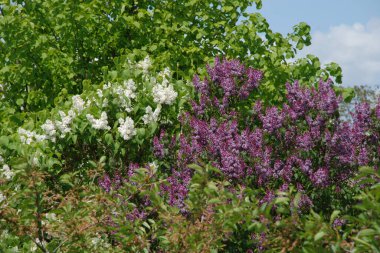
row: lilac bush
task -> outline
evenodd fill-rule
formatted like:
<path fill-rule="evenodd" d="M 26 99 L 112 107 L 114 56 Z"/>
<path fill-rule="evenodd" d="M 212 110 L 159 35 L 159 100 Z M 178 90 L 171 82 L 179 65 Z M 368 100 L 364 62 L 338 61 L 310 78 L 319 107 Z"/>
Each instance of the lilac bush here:
<path fill-rule="evenodd" d="M 236 60 L 221 60 L 217 58 L 213 67 L 207 66 L 207 76 L 202 79 L 198 76 L 194 76 L 193 83 L 198 98 L 191 103 L 190 110 L 184 112 L 180 117 L 182 129 L 180 136 L 170 136 L 164 129 L 153 139 L 152 152 L 161 164 L 166 164 L 166 169 L 161 167 L 159 173 L 162 180 L 158 193 L 164 197 L 170 205 L 178 207 L 182 213 L 186 213 L 186 201 L 193 172 L 189 164 L 209 164 L 220 170 L 221 174 L 214 173 L 216 178 L 228 180 L 234 186 L 262 189 L 262 196 L 258 196 L 261 204 L 271 202 L 276 196 L 276 190 L 287 191 L 290 185 L 295 185 L 301 196 L 296 206 L 302 212 L 311 208 L 323 208 L 326 196 L 334 200 L 345 197 L 340 195 L 344 189 L 349 189 L 355 183 L 352 179 L 360 165 L 377 166 L 379 163 L 380 149 L 378 145 L 380 138 L 380 122 L 379 118 L 380 100 L 374 112 L 366 103 L 358 104 L 350 122 L 339 119 L 339 104 L 342 99 L 334 90 L 331 81 L 319 81 L 315 86 L 305 87 L 297 82 L 286 84 L 286 101 L 280 106 L 269 106 L 258 99 L 260 94 L 260 81 L 263 76 L 262 72 L 245 66 Z M 137 166 L 130 166 L 127 170 L 120 173 L 127 179 L 122 180 L 116 175 L 112 180 L 106 175 L 98 182 L 104 190 L 117 189 L 121 182 L 128 182 Z M 144 212 L 146 205 L 139 211 L 144 213 L 143 217 L 147 217 Z M 132 209 L 131 215 L 138 212 Z"/>
<path fill-rule="evenodd" d="M 264 102 L 256 99 L 260 93 L 260 81 L 263 76 L 262 72 L 244 66 L 236 60 L 221 60 L 217 58 L 213 67 L 209 66 L 207 70 L 208 75 L 202 79 L 196 75 L 193 81 L 198 99 L 191 102 L 191 109 L 181 117 L 182 132 L 177 141 L 176 148 L 164 146 L 167 142 L 162 134 L 153 141 L 156 158 L 173 161 L 173 173 L 170 177 L 170 190 L 165 188 L 170 197 L 170 203 L 183 207 L 183 203 L 179 201 L 185 198 L 189 175 L 188 165 L 194 163 L 209 163 L 219 169 L 224 177 L 234 184 L 266 189 L 264 200 L 284 184 L 301 185 L 306 191 L 302 201 L 312 206 L 308 193 L 317 202 L 319 192 L 327 192 L 333 189 L 337 192 L 351 183 L 351 179 L 360 165 L 376 166 L 379 162 L 379 151 L 378 144 L 380 139 L 379 122 L 380 100 L 374 112 L 367 103 L 357 104 L 352 123 L 340 120 L 338 109 L 342 98 L 335 92 L 331 81 L 320 81 L 313 87 L 304 87 L 297 82 L 286 84 L 286 100 L 280 107 L 266 106 Z"/>

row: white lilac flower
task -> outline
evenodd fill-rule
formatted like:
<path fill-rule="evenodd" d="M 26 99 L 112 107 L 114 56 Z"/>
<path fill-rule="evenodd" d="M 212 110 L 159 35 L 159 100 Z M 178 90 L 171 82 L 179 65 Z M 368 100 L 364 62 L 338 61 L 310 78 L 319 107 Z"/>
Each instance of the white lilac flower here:
<path fill-rule="evenodd" d="M 102 103 L 101 107 L 104 108 L 108 106 L 108 100 L 109 99 L 105 98 Z"/>
<path fill-rule="evenodd" d="M 125 96 L 130 99 L 134 99 L 136 96 L 135 92 L 136 90 L 136 85 L 134 81 L 135 80 L 129 79 L 128 81 L 124 81 L 123 85 L 124 87 L 124 96 Z"/>
<path fill-rule="evenodd" d="M 8 180 L 12 179 L 15 173 L 9 169 L 11 168 L 6 164 L 4 165 L 3 166 L 3 167 L 1 171 L 1 175 L 5 177 Z"/>
<path fill-rule="evenodd" d="M 124 94 L 124 90 L 122 86 L 118 85 L 119 86 L 114 86 L 113 89 L 113 93 L 119 96 L 123 96 Z"/>
<path fill-rule="evenodd" d="M 114 89 L 115 92 L 118 96 L 119 103 L 121 107 L 125 109 L 127 112 L 131 112 L 132 110 L 132 105 L 131 100 L 130 98 L 125 96 L 124 93 L 125 90 L 120 86 Z"/>
<path fill-rule="evenodd" d="M 132 109 L 132 105 L 130 99 L 122 97 L 120 97 L 120 106 L 124 108 L 126 112 L 131 112 L 133 108 Z"/>
<path fill-rule="evenodd" d="M 34 135 L 34 139 L 35 138 L 37 142 L 39 142 L 43 141 L 47 139 L 47 136 L 45 135 L 40 135 L 35 133 Z"/>
<path fill-rule="evenodd" d="M 169 68 L 167 66 L 163 71 L 159 72 L 158 76 L 162 77 L 163 78 L 170 78 L 172 74 Z"/>
<path fill-rule="evenodd" d="M 25 144 L 29 144 L 28 145 L 33 141 L 34 134 L 30 131 L 22 128 L 19 128 L 18 131 L 18 133 L 20 137 L 21 142 Z"/>
<path fill-rule="evenodd" d="M 132 102 L 131 100 L 136 98 L 136 86 L 135 82 L 131 79 L 124 81 L 122 85 L 118 84 L 116 85 L 112 85 L 111 93 L 111 94 L 115 96 L 118 100 L 117 102 L 120 107 L 124 108 L 127 112 L 131 112 L 132 110 Z M 108 102 L 109 101 L 103 101 L 102 107 L 103 107 L 107 106 Z M 107 88 L 111 87 L 109 84 Z M 104 85 L 103 90 L 106 89 Z"/>
<path fill-rule="evenodd" d="M 138 67 L 142 69 L 145 74 L 147 74 L 149 72 L 149 68 L 150 68 L 152 64 L 150 59 L 149 56 L 146 56 L 143 61 L 140 61 L 137 65 Z"/>
<path fill-rule="evenodd" d="M 106 112 L 102 112 L 101 115 L 102 116 L 98 119 L 94 118 L 93 115 L 89 114 L 86 115 L 87 119 L 89 120 L 92 125 L 93 128 L 96 129 L 110 130 L 110 127 L 108 125 L 107 116 Z"/>
<path fill-rule="evenodd" d="M 75 115 L 74 111 L 70 110 L 67 115 L 62 111 L 60 111 L 58 112 L 61 117 L 61 121 L 58 121 L 58 120 L 55 122 L 56 126 L 59 130 L 61 133 L 61 138 L 62 138 L 68 133 L 71 131 L 70 125 L 72 122 L 75 116 Z"/>
<path fill-rule="evenodd" d="M 97 89 L 97 94 L 99 98 L 102 98 L 103 97 L 103 93 L 101 89 Z"/>
<path fill-rule="evenodd" d="M 158 166 L 155 160 L 154 162 L 152 162 L 148 164 L 151 169 L 155 171 L 156 170 L 158 169 Z"/>
<path fill-rule="evenodd" d="M 153 94 L 154 102 L 160 104 L 166 104 L 171 105 L 174 101 L 176 98 L 178 94 L 174 89 L 172 85 L 169 85 L 167 80 L 165 78 L 164 81 L 163 80 L 162 84 L 156 83 L 156 84 L 153 88 Z"/>
<path fill-rule="evenodd" d="M 75 118 L 76 114 L 73 110 L 69 110 L 68 113 L 68 117 L 69 115 L 72 119 Z"/>
<path fill-rule="evenodd" d="M 85 107 L 85 103 L 83 99 L 79 96 L 81 95 L 76 95 L 72 97 L 73 109 L 77 111 L 79 113 L 83 111 Z"/>
<path fill-rule="evenodd" d="M 135 134 L 136 136 L 136 130 L 134 126 L 134 122 L 132 118 L 128 117 L 127 116 L 125 120 L 121 118 L 119 120 L 120 125 L 118 128 L 119 133 L 120 133 L 124 140 L 128 140 L 132 138 Z"/>
<path fill-rule="evenodd" d="M 85 102 L 85 107 L 90 107 L 92 103 L 92 101 L 93 100 L 89 99 Z"/>
<path fill-rule="evenodd" d="M 54 142 L 56 141 L 56 129 L 54 123 L 50 120 L 46 120 L 46 121 L 42 126 L 41 124 L 41 128 L 45 133 L 47 137 L 47 139 L 49 139 Z"/>
<path fill-rule="evenodd" d="M 146 107 L 145 112 L 146 113 L 142 118 L 144 124 L 149 124 L 153 122 L 157 122 L 161 109 L 162 106 L 159 104 L 158 103 L 157 107 L 153 113 L 153 111 L 151 107 L 149 106 Z"/>
<path fill-rule="evenodd" d="M 19 136 L 22 143 L 29 145 L 33 142 L 36 141 L 42 141 L 48 138 L 47 137 L 46 135 L 41 135 L 34 133 L 36 132 L 31 131 L 21 128 L 19 128 L 18 131 Z"/>
<path fill-rule="evenodd" d="M 109 89 L 112 85 L 113 84 L 109 82 L 103 85 L 103 90 Z"/>

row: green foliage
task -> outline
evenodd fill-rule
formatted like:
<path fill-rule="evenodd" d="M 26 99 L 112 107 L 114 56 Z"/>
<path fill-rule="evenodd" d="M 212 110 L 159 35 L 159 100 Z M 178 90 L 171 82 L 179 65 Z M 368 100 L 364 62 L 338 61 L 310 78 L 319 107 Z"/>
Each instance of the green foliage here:
<path fill-rule="evenodd" d="M 78 2 L 74 1 L 43 0 L 33 1 L 0 1 L 0 32 L 0 83 L 4 84 L 7 94 L 4 103 L 19 111 L 21 106 L 25 111 L 34 111 L 55 106 L 55 98 L 60 95 L 81 93 L 86 79 L 95 84 L 102 80 L 103 66 L 113 67 L 117 58 L 124 55 L 135 55 L 142 58 L 148 53 L 155 60 L 157 68 L 170 67 L 178 78 L 189 78 L 219 55 L 239 59 L 264 71 L 266 88 L 262 96 L 275 104 L 283 98 L 285 82 L 297 79 L 309 82 L 317 81 L 322 75 L 325 79 L 330 75 L 341 83 L 341 68 L 335 64 L 322 68 L 317 57 L 309 56 L 292 63 L 297 51 L 311 44 L 310 27 L 304 23 L 296 25 L 293 32 L 285 36 L 272 31 L 264 17 L 257 13 L 250 14 L 245 10 L 255 2 L 257 8 L 261 9 L 261 0 L 251 1 L 247 0 L 239 1 L 233 0 L 213 1 L 188 0 L 174 1 L 106 1 L 102 0 Z"/>

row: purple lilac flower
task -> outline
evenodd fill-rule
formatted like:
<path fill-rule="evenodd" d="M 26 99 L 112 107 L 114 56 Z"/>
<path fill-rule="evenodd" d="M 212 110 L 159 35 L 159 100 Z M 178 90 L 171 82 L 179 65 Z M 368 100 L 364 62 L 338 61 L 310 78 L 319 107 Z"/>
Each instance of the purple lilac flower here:
<path fill-rule="evenodd" d="M 267 190 L 265 195 L 264 196 L 259 202 L 260 205 L 263 205 L 264 203 L 268 203 L 272 202 L 275 198 L 276 197 L 274 193 L 275 192 L 271 190 Z"/>
<path fill-rule="evenodd" d="M 266 233 L 264 232 L 263 231 L 260 235 L 258 243 L 258 248 L 256 248 L 260 251 L 258 252 L 264 252 L 265 248 L 266 238 Z"/>
<path fill-rule="evenodd" d="M 107 192 L 108 192 L 112 189 L 111 188 L 112 183 L 110 177 L 106 174 L 100 179 L 99 179 L 98 183 L 101 188 Z"/>
<path fill-rule="evenodd" d="M 315 105 L 317 109 L 325 112 L 328 114 L 332 114 L 338 110 L 339 104 L 341 102 L 342 98 L 337 96 L 335 92 L 332 87 L 332 81 L 330 80 L 329 79 L 326 83 L 321 80 L 318 85 L 318 90 L 313 90 L 315 102 Z"/>
<path fill-rule="evenodd" d="M 230 104 L 230 99 L 234 97 L 238 97 L 241 99 L 245 99 L 248 97 L 252 90 L 258 87 L 259 83 L 263 76 L 262 72 L 251 68 L 247 68 L 237 60 L 229 60 L 216 58 L 213 67 L 207 65 L 207 70 L 210 80 L 205 79 L 201 82 L 199 76 L 194 76 L 193 83 L 201 98 L 200 105 L 192 104 L 194 111 L 199 114 L 204 111 L 206 103 L 208 106 L 211 100 L 213 106 L 219 110 L 221 114 L 227 114 Z M 219 98 L 215 96 L 210 100 L 209 96 L 215 88 L 217 93 L 221 92 L 223 96 Z"/>
<path fill-rule="evenodd" d="M 336 218 L 334 221 L 332 226 L 335 228 L 340 227 L 346 224 L 346 220 L 340 218 Z"/>
<path fill-rule="evenodd" d="M 162 192 L 167 193 L 169 198 L 168 203 L 173 206 L 176 206 L 181 209 L 181 211 L 185 212 L 185 202 L 184 202 L 187 196 L 188 192 L 188 185 L 191 179 L 191 172 L 188 168 L 180 172 L 175 170 L 174 169 L 172 175 L 167 179 L 167 183 L 163 183 L 160 187 Z"/>
<path fill-rule="evenodd" d="M 300 163 L 300 167 L 301 171 L 307 175 L 309 175 L 312 169 L 312 163 L 310 159 L 306 159 L 305 161 L 301 161 Z"/>
<path fill-rule="evenodd" d="M 288 83 L 286 85 L 287 93 L 287 97 L 290 107 L 286 108 L 289 109 L 287 110 L 292 112 L 291 118 L 294 119 L 299 116 L 303 115 L 314 106 L 314 103 L 312 97 L 312 93 L 310 89 L 305 88 L 301 88 L 298 82 L 297 81 L 292 85 Z"/>
<path fill-rule="evenodd" d="M 310 178 L 314 185 L 318 187 L 326 187 L 329 183 L 329 170 L 325 167 L 321 167 L 323 168 L 320 168 L 312 174 L 311 174 Z"/>
<path fill-rule="evenodd" d="M 313 148 L 314 144 L 312 136 L 313 135 L 309 132 L 305 132 L 297 137 L 297 146 L 301 149 L 307 151 Z"/>
<path fill-rule="evenodd" d="M 160 140 L 156 135 L 153 140 L 153 144 L 154 154 L 157 158 L 163 158 L 164 156 L 164 146 L 161 142 L 160 144 Z"/>
<path fill-rule="evenodd" d="M 243 160 L 237 155 L 225 150 L 221 150 L 221 170 L 227 177 L 236 179 L 244 177 L 247 166 Z"/>
<path fill-rule="evenodd" d="M 193 82 L 194 86 L 199 93 L 204 95 L 208 95 L 209 93 L 209 87 L 207 79 L 205 77 L 204 81 L 200 81 L 200 79 L 198 75 L 195 75 L 193 79 Z"/>
<path fill-rule="evenodd" d="M 263 72 L 260 71 L 252 68 L 248 68 L 246 71 L 246 74 L 248 78 L 246 82 L 247 82 L 248 86 L 250 89 L 257 88 L 259 84 L 263 77 Z"/>
<path fill-rule="evenodd" d="M 375 109 L 375 112 L 377 119 L 380 119 L 380 97 L 379 97 L 377 105 Z"/>
<path fill-rule="evenodd" d="M 308 125 L 310 130 L 310 134 L 313 139 L 316 140 L 320 138 L 321 138 L 322 132 L 322 130 L 325 126 L 325 121 L 322 117 L 321 115 L 316 115 L 318 116 L 314 119 L 313 120 L 310 116 L 306 116 L 306 121 Z"/>
<path fill-rule="evenodd" d="M 313 205 L 313 203 L 311 199 L 305 194 L 301 194 L 301 196 L 298 203 L 298 208 L 300 212 L 305 212 L 310 210 L 310 209 Z"/>
<path fill-rule="evenodd" d="M 262 115 L 261 118 L 263 124 L 263 128 L 268 131 L 271 132 L 281 127 L 285 117 L 284 113 L 280 112 L 279 111 L 277 107 L 270 107 L 272 108 L 267 108 L 266 111 L 265 115 Z"/>
<path fill-rule="evenodd" d="M 353 114 L 354 124 L 357 127 L 361 129 L 367 129 L 367 128 L 371 122 L 371 120 L 370 116 L 371 112 L 370 105 L 367 103 L 359 103 L 361 104 L 357 104 L 355 108 L 355 113 Z"/>
<path fill-rule="evenodd" d="M 362 147 L 359 152 L 358 159 L 358 165 L 363 166 L 368 164 L 369 162 L 369 158 L 367 150 L 365 147 Z"/>
<path fill-rule="evenodd" d="M 126 214 L 126 219 L 130 221 L 132 221 L 144 219 L 147 217 L 147 213 L 144 210 L 140 211 L 139 209 L 135 208 L 130 212 L 131 213 Z"/>
<path fill-rule="evenodd" d="M 262 103 L 259 99 L 254 105 L 253 109 L 254 113 L 259 114 L 257 115 L 261 115 L 262 107 Z"/>
<path fill-rule="evenodd" d="M 140 165 L 136 163 L 130 163 L 128 167 L 128 171 L 127 172 L 128 178 L 132 177 L 134 174 L 136 170 L 140 168 Z"/>
<path fill-rule="evenodd" d="M 288 191 L 289 187 L 289 184 L 288 183 L 284 183 L 284 185 L 283 183 L 279 189 L 279 191 L 284 192 Z"/>

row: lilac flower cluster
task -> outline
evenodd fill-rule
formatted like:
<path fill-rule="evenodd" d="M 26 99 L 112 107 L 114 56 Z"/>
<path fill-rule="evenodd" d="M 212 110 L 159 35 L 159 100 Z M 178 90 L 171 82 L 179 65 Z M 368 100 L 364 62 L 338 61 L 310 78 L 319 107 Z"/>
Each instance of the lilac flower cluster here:
<path fill-rule="evenodd" d="M 263 73 L 261 71 L 251 68 L 247 68 L 237 60 L 221 60 L 217 57 L 213 67 L 209 66 L 207 68 L 209 78 L 204 78 L 203 81 L 196 75 L 193 80 L 194 86 L 199 95 L 199 104 L 193 101 L 192 105 L 195 113 L 199 114 L 204 114 L 207 107 L 214 107 L 222 114 L 227 114 L 230 108 L 234 108 L 234 103 L 241 100 L 246 100 L 254 89 L 258 87 L 259 83 L 263 77 Z M 223 94 L 220 96 L 212 96 L 216 94 Z"/>
<path fill-rule="evenodd" d="M 346 224 L 346 220 L 340 218 L 336 218 L 333 223 L 332 226 L 335 228 L 341 227 Z"/>
<path fill-rule="evenodd" d="M 346 184 L 348 178 L 362 165 L 374 166 L 379 163 L 379 147 L 380 139 L 379 122 L 380 100 L 374 112 L 371 111 L 368 104 L 358 104 L 351 123 L 339 120 L 338 108 L 342 98 L 335 93 L 330 80 L 326 82 L 320 81 L 316 87 L 303 87 L 298 82 L 286 85 L 287 94 L 285 103 L 279 107 L 264 107 L 260 101 L 251 101 L 247 98 L 259 88 L 259 83 L 263 75 L 260 71 L 245 67 L 236 60 L 229 61 L 225 60 L 221 61 L 217 58 L 214 67 L 208 67 L 208 76 L 202 80 L 196 75 L 193 81 L 200 100 L 192 102 L 192 111 L 185 113 L 181 120 L 183 131 L 177 142 L 177 152 L 173 147 L 165 157 L 177 157 L 176 179 L 172 185 L 179 190 L 173 192 L 182 194 L 180 198 L 174 197 L 171 203 L 181 206 L 176 200 L 183 200 L 187 181 L 183 177 L 189 178 L 187 166 L 192 163 L 207 162 L 220 169 L 226 178 L 234 183 L 264 186 L 268 190 L 263 201 L 283 184 L 302 184 L 308 192 L 315 188 L 339 187 Z M 236 101 L 242 102 L 245 98 L 250 103 L 255 102 L 250 114 L 240 108 Z M 162 136 L 154 142 L 156 156 L 163 159 Z M 311 199 L 303 193 L 301 202 L 306 206 L 312 206 Z M 182 172 L 187 176 L 182 176 Z"/>
<path fill-rule="evenodd" d="M 175 170 L 174 169 L 172 175 L 167 178 L 167 183 L 162 184 L 160 188 L 161 192 L 164 194 L 168 195 L 168 203 L 173 206 L 177 206 L 181 210 L 182 214 L 186 212 L 186 207 L 184 203 L 184 201 L 188 193 L 188 188 L 191 178 L 191 170 L 188 168 L 180 172 Z"/>
<path fill-rule="evenodd" d="M 108 226 L 113 228 L 113 233 L 117 232 L 120 226 L 122 226 L 125 224 L 120 224 L 120 221 L 128 222 L 132 222 L 136 220 L 143 220 L 147 218 L 150 213 L 146 211 L 146 208 L 150 206 L 151 202 L 148 196 L 140 197 L 136 200 L 134 196 L 126 196 L 119 191 L 126 183 L 131 183 L 130 179 L 135 173 L 136 169 L 140 168 L 139 164 L 135 163 L 130 163 L 125 171 L 118 171 L 114 172 L 112 176 L 107 173 L 100 177 L 98 181 L 98 185 L 107 193 L 111 194 L 112 198 L 117 199 L 116 203 L 120 203 L 117 205 L 122 205 L 121 210 L 126 211 L 131 207 L 127 207 L 129 202 L 137 205 L 129 211 L 125 213 L 121 213 L 114 211 L 106 218 L 105 222 Z M 134 181 L 132 184 L 139 187 Z M 147 169 L 149 168 L 147 165 Z"/>

